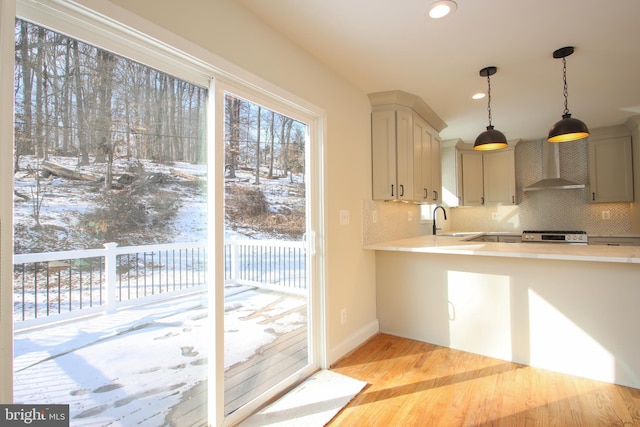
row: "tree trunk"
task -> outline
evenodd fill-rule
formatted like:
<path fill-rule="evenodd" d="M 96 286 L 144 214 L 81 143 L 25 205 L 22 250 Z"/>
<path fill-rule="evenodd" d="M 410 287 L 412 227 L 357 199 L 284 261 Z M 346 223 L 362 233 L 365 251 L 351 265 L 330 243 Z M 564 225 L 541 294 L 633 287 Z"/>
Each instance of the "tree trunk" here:
<path fill-rule="evenodd" d="M 44 28 L 38 26 L 37 33 L 37 44 L 36 53 L 35 74 L 34 79 L 36 83 L 36 103 L 35 107 L 36 111 L 35 126 L 35 145 L 34 154 L 36 158 L 44 157 L 44 107 L 45 97 L 43 92 L 45 87 L 44 82 L 46 78 L 43 71 L 44 57 L 45 52 L 44 47 L 45 40 L 44 35 Z"/>
<path fill-rule="evenodd" d="M 76 180 L 91 182 L 101 182 L 104 178 L 90 174 L 74 171 L 59 165 L 46 161 L 41 164 L 42 175 L 46 177 L 51 174 L 69 179 Z"/>
<path fill-rule="evenodd" d="M 76 104 L 76 122 L 78 143 L 78 147 L 80 154 L 79 165 L 89 165 L 89 154 L 88 147 L 89 137 L 87 131 L 87 123 L 84 105 L 85 104 L 85 100 L 83 88 L 83 81 L 81 71 L 81 59 L 77 40 L 72 40 L 73 60 L 73 68 L 74 84 Z"/>
<path fill-rule="evenodd" d="M 275 131 L 274 133 L 275 119 L 275 112 L 271 110 L 270 136 L 270 146 L 268 176 L 269 179 L 273 179 L 273 175 L 274 157 L 275 156 L 274 149 L 275 145 L 274 143 L 275 137 L 274 139 Z"/>
<path fill-rule="evenodd" d="M 240 152 L 239 148 L 240 132 L 240 105 L 241 101 L 235 97 L 227 96 L 226 99 L 226 109 L 228 116 L 228 147 L 226 155 L 226 163 L 225 167 L 229 178 L 236 178 L 236 172 L 238 165 L 238 159 Z"/>
<path fill-rule="evenodd" d="M 31 58 L 29 54 L 30 48 L 28 33 L 28 23 L 20 20 L 19 39 L 20 64 L 22 67 L 22 86 L 23 94 L 22 98 L 23 106 L 23 124 L 20 138 L 16 138 L 14 166 L 15 171 L 19 171 L 19 161 L 20 155 L 34 152 L 33 142 L 32 125 L 33 120 L 32 113 L 32 73 Z"/>
<path fill-rule="evenodd" d="M 106 161 L 108 154 L 114 151 L 112 145 L 116 142 L 112 141 L 111 135 L 112 115 L 112 98 L 115 68 L 119 59 L 109 52 L 99 49 L 97 55 L 97 64 L 98 86 L 97 92 L 98 104 L 96 119 L 97 132 L 96 136 L 99 143 L 96 152 L 96 162 L 100 163 Z M 105 150 L 104 144 L 111 146 Z"/>
<path fill-rule="evenodd" d="M 260 155 L 261 133 L 261 108 L 262 107 L 258 106 L 257 130 L 257 139 L 255 149 L 255 168 L 256 166 L 255 173 L 255 184 L 260 184 Z"/>

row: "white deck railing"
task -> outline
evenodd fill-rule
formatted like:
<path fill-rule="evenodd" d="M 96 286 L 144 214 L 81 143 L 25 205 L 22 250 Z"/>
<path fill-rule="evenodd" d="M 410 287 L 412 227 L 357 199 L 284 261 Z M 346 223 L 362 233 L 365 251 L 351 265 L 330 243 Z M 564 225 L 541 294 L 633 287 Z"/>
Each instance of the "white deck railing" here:
<path fill-rule="evenodd" d="M 206 290 L 208 285 L 207 246 L 205 241 L 128 247 L 119 247 L 114 243 L 106 243 L 104 248 L 72 251 L 14 255 L 14 318 L 17 328 L 25 328 L 50 322 L 115 310 L 127 306 L 150 302 L 186 293 Z M 251 285 L 298 293 L 306 292 L 306 247 L 303 241 L 228 240 L 225 244 L 225 283 Z"/>

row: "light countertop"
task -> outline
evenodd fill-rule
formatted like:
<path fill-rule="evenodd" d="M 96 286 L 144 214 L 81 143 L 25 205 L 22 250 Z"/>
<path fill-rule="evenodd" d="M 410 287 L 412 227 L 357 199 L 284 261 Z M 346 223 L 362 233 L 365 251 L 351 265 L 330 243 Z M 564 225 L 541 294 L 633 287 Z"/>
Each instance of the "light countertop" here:
<path fill-rule="evenodd" d="M 589 245 L 550 243 L 517 243 L 495 242 L 471 242 L 464 241 L 472 234 L 482 234 L 480 233 L 446 233 L 450 235 L 441 235 L 435 236 L 429 235 L 365 245 L 363 249 L 386 251 L 462 255 L 560 260 L 623 263 L 640 263 L 640 246 L 621 246 Z"/>

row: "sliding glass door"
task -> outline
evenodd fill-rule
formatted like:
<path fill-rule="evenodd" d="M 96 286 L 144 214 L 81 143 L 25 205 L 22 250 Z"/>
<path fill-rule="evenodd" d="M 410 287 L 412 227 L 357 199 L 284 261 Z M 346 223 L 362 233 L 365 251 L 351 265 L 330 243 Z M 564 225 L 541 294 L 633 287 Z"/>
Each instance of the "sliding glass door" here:
<path fill-rule="evenodd" d="M 313 254 L 310 245 L 309 217 L 310 181 L 308 174 L 310 125 L 258 102 L 227 91 L 224 97 L 225 115 L 225 154 L 224 195 L 225 203 L 224 358 L 224 411 L 227 416 L 244 407 L 253 407 L 305 375 L 314 364 L 311 315 L 313 278 L 310 266 Z"/>

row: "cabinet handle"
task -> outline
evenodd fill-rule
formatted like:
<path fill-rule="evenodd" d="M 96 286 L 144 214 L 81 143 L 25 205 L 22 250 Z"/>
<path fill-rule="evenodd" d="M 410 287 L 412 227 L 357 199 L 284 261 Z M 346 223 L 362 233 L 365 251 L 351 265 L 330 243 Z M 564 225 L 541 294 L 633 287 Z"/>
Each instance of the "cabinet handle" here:
<path fill-rule="evenodd" d="M 481 203 L 483 206 L 485 202 L 484 197 L 481 197 Z"/>
<path fill-rule="evenodd" d="M 428 192 L 427 188 L 422 189 L 424 190 L 424 194 L 423 198 L 426 199 L 428 198 Z"/>
<path fill-rule="evenodd" d="M 391 195 L 393 198 L 394 194 L 394 184 L 392 184 L 391 187 Z"/>
<path fill-rule="evenodd" d="M 595 192 L 592 192 L 592 201 L 595 201 L 596 200 L 595 196 Z"/>
<path fill-rule="evenodd" d="M 438 200 L 439 198 L 439 192 L 436 190 L 434 190 L 433 193 L 434 193 L 434 197 L 433 200 Z"/>
<path fill-rule="evenodd" d="M 399 196 L 402 197 L 404 196 L 404 185 L 400 185 L 400 192 Z"/>
<path fill-rule="evenodd" d="M 512 204 L 515 204 L 515 197 L 516 196 L 512 195 Z"/>

